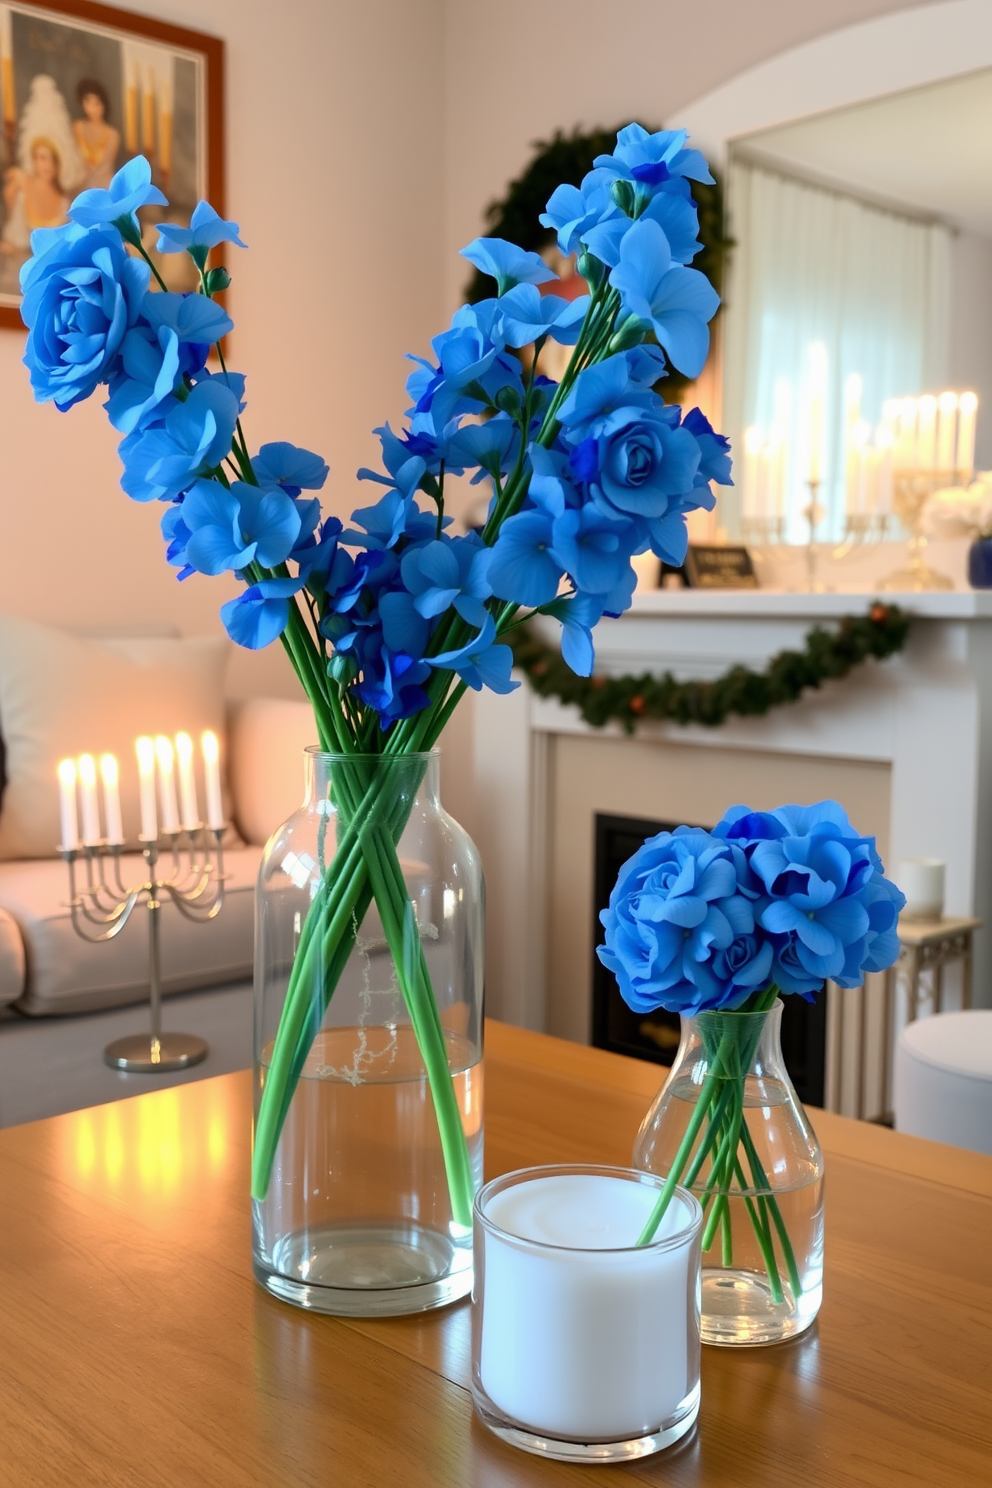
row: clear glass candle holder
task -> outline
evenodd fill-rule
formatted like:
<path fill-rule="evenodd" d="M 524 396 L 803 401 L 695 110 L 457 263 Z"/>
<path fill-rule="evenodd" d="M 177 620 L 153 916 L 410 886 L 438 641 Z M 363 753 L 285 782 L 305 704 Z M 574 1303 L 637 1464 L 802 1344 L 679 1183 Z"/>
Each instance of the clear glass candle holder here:
<path fill-rule="evenodd" d="M 503 1440 L 538 1455 L 563 1461 L 599 1463 L 631 1461 L 668 1447 L 691 1430 L 699 1409 L 701 1206 L 691 1193 L 678 1188 L 655 1237 L 645 1245 L 637 1244 L 664 1184 L 660 1178 L 630 1169 L 585 1165 L 562 1165 L 519 1170 L 491 1181 L 477 1194 L 474 1221 L 475 1282 L 473 1294 L 473 1399 L 481 1421 Z"/>

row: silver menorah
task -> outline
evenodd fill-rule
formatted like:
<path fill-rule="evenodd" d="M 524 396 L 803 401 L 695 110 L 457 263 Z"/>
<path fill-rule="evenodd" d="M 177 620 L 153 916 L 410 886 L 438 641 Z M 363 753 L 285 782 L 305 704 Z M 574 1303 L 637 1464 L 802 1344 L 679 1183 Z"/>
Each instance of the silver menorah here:
<path fill-rule="evenodd" d="M 204 924 L 218 916 L 224 903 L 223 829 L 201 826 L 192 829 L 165 833 L 157 840 L 142 838 L 146 876 L 140 881 L 126 886 L 122 880 L 122 844 L 105 842 L 60 849 L 69 870 L 72 925 L 79 936 L 92 944 L 110 941 L 120 934 L 141 899 L 146 903 L 149 942 L 150 1032 L 117 1039 L 104 1049 L 104 1059 L 110 1067 L 128 1072 L 157 1073 L 186 1068 L 201 1062 L 209 1052 L 207 1042 L 193 1035 L 162 1032 L 160 913 L 166 896 L 187 919 Z M 159 865 L 163 854 L 171 858 L 172 872 L 163 877 Z M 78 885 L 78 865 L 85 867 L 85 884 Z"/>

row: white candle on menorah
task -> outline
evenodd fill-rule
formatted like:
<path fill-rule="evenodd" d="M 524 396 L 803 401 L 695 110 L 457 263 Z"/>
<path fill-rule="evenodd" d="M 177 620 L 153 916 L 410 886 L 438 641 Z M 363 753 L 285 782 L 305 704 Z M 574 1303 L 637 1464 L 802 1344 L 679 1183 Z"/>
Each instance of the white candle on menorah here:
<path fill-rule="evenodd" d="M 179 754 L 181 789 L 185 744 L 176 748 L 166 736 L 143 736 L 136 743 L 140 793 L 144 875 L 125 883 L 124 833 L 121 820 L 118 763 L 111 753 L 101 757 L 106 837 L 100 837 L 95 763 L 91 755 L 61 761 L 58 770 L 62 840 L 60 852 L 69 869 L 71 922 L 78 936 L 91 943 L 110 942 L 123 931 L 139 902 L 147 909 L 150 1016 L 150 1032 L 113 1041 L 104 1051 L 105 1061 L 113 1068 L 132 1073 L 157 1073 L 186 1068 L 202 1061 L 209 1051 L 205 1041 L 193 1035 L 162 1031 L 161 910 L 166 901 L 190 921 L 204 925 L 218 916 L 224 903 L 223 838 L 225 826 L 221 809 L 208 827 L 199 823 L 194 789 L 189 779 L 184 794 L 182 826 L 175 794 L 175 757 Z M 83 813 L 83 842 L 79 838 L 77 823 L 77 781 Z M 159 832 L 156 804 L 156 787 L 162 804 L 163 830 Z"/>

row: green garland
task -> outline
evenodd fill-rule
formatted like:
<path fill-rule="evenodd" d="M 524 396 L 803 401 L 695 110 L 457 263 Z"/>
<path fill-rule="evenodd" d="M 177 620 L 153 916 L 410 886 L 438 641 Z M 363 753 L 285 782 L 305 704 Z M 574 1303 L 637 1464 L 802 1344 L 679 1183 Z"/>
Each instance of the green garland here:
<path fill-rule="evenodd" d="M 539 219 L 553 190 L 561 183 L 579 185 L 598 155 L 612 153 L 618 130 L 614 129 L 557 131 L 551 140 L 535 142 L 533 157 L 518 178 L 511 182 L 504 198 L 490 203 L 485 212 L 486 233 L 509 240 L 530 251 L 541 252 L 556 241 L 555 232 L 540 225 Z M 725 265 L 734 242 L 725 234 L 722 183 L 714 170 L 714 184 L 691 181 L 690 186 L 698 213 L 698 239 L 703 245 L 692 264 L 710 280 L 719 295 L 722 291 Z M 492 295 L 492 280 L 477 270 L 466 288 L 466 298 L 471 304 Z M 688 380 L 672 367 L 662 389 L 666 402 L 677 402 Z"/>
<path fill-rule="evenodd" d="M 835 632 L 817 626 L 807 634 L 803 651 L 785 650 L 775 655 L 762 672 L 737 664 L 716 680 L 679 682 L 670 674 L 576 677 L 557 650 L 524 626 L 510 636 L 516 666 L 524 671 L 535 693 L 577 706 L 586 722 L 597 728 L 616 720 L 630 734 L 639 720 L 660 720 L 717 727 L 731 714 L 760 717 L 776 706 L 796 702 L 805 690 L 842 677 L 870 657 L 882 660 L 903 650 L 912 618 L 896 606 L 875 602 L 866 616 L 844 616 Z"/>

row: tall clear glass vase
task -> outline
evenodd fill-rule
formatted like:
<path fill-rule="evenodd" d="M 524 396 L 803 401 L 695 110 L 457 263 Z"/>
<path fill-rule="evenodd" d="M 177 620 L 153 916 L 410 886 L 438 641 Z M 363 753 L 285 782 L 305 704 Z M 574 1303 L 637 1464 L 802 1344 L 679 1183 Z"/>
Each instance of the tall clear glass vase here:
<path fill-rule="evenodd" d="M 438 754 L 340 756 L 306 751 L 307 798 L 267 845 L 257 889 L 256 945 L 254 1207 L 253 1263 L 257 1279 L 280 1299 L 323 1312 L 369 1316 L 407 1313 L 444 1305 L 466 1295 L 472 1287 L 472 1203 L 482 1178 L 483 883 L 478 853 L 467 834 L 440 806 Z"/>
<path fill-rule="evenodd" d="M 780 1043 L 782 1003 L 777 1000 L 770 1010 L 758 1012 L 709 1012 L 682 1018 L 680 1046 L 669 1076 L 642 1124 L 634 1148 L 634 1166 L 666 1178 L 676 1166 L 679 1182 L 696 1194 L 704 1209 L 700 1337 L 707 1344 L 770 1344 L 799 1334 L 813 1322 L 822 1301 L 823 1237 L 823 1161 L 819 1144 L 786 1070 Z"/>

